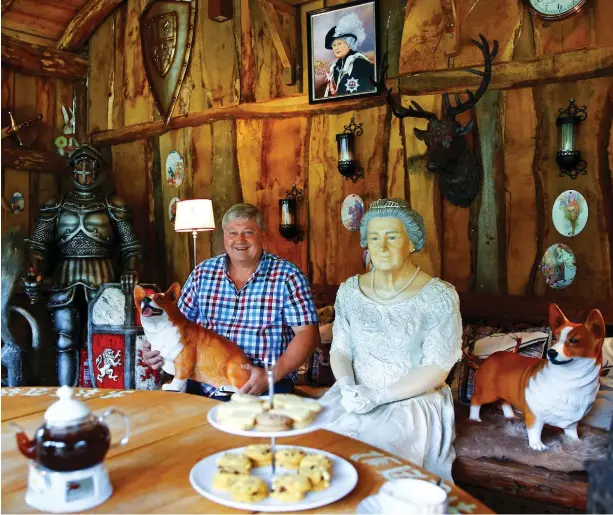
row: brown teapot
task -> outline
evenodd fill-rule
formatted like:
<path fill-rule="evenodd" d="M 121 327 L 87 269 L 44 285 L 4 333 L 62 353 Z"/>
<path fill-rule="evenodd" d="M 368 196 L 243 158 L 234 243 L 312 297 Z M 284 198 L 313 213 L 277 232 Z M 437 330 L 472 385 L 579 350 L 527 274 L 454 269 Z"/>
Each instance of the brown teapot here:
<path fill-rule="evenodd" d="M 85 404 L 73 398 L 73 389 L 64 385 L 56 391 L 59 399 L 47 409 L 44 416 L 46 423 L 36 431 L 34 439 L 29 439 L 22 427 L 12 422 L 17 431 L 16 438 L 18 447 L 23 455 L 49 470 L 62 472 L 86 469 L 102 463 L 110 447 L 123 446 L 129 441 L 130 427 L 128 417 L 121 411 L 113 408 L 106 411 L 100 416 L 94 415 Z M 125 434 L 120 441 L 111 445 L 111 434 L 104 420 L 115 413 L 123 418 Z"/>

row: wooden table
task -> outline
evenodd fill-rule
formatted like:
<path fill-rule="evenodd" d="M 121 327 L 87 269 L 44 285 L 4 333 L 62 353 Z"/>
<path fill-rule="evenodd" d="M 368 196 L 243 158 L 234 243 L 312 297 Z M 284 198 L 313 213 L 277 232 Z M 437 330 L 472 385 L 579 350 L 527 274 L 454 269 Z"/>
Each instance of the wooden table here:
<path fill-rule="evenodd" d="M 216 430 L 206 421 L 206 414 L 216 401 L 194 395 L 157 391 L 77 389 L 75 395 L 97 413 L 109 407 L 119 408 L 130 417 L 132 435 L 128 445 L 108 452 L 106 465 L 115 491 L 109 500 L 88 512 L 97 513 L 246 513 L 211 502 L 198 494 L 191 486 L 188 478 L 190 470 L 198 461 L 213 453 L 254 443 L 255 439 L 230 435 Z M 351 461 L 358 471 L 359 479 L 356 488 L 345 498 L 321 508 L 300 513 L 355 513 L 357 506 L 365 497 L 375 494 L 386 480 L 404 477 L 414 477 L 437 480 L 435 476 L 405 461 L 359 441 L 323 430 L 281 439 L 279 443 L 305 446 L 325 450 Z M 56 388 L 1 388 L 2 449 L 1 453 L 2 487 L 2 513 L 30 513 L 34 510 L 24 503 L 28 462 L 17 450 L 14 433 L 9 422 L 14 421 L 23 426 L 31 437 L 43 421 L 43 413 L 56 398 Z M 444 485 L 450 496 L 450 513 L 492 513 L 487 507 L 454 485 Z M 113 437 L 121 437 L 121 425 L 110 418 L 109 423 Z"/>

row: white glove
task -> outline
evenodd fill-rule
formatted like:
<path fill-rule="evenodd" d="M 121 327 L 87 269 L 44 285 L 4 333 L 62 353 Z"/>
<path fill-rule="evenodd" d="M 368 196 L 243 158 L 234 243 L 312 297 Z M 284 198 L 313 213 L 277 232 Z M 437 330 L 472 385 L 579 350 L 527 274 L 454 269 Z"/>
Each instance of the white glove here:
<path fill-rule="evenodd" d="M 354 412 L 358 414 L 364 414 L 369 412 L 378 406 L 392 401 L 392 395 L 389 388 L 379 389 L 371 388 L 361 385 L 349 385 L 341 388 L 341 403 L 347 412 Z"/>
<path fill-rule="evenodd" d="M 340 378 L 335 382 L 341 387 L 341 388 L 349 385 L 355 385 L 355 381 L 353 377 L 348 376 L 344 376 Z"/>

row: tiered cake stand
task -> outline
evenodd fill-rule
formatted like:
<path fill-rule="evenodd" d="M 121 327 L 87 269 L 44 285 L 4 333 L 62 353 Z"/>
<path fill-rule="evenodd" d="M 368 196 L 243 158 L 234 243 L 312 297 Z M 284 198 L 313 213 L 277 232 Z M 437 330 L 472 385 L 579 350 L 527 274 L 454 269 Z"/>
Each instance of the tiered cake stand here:
<path fill-rule="evenodd" d="M 325 409 L 318 413 L 312 424 L 304 428 L 278 432 L 264 432 L 252 430 L 241 430 L 225 427 L 218 422 L 216 406 L 209 411 L 207 418 L 210 424 L 219 430 L 231 434 L 259 438 L 269 438 L 271 443 L 271 450 L 289 447 L 302 449 L 306 454 L 319 454 L 327 456 L 332 462 L 332 476 L 330 485 L 326 490 L 315 492 L 309 492 L 302 501 L 294 503 L 283 502 L 270 497 L 255 503 L 239 502 L 232 499 L 230 492 L 212 489 L 213 478 L 216 472 L 217 460 L 222 454 L 231 453 L 241 454 L 245 447 L 226 450 L 204 458 L 193 467 L 190 473 L 190 483 L 196 491 L 208 499 L 225 506 L 252 511 L 279 512 L 291 512 L 312 509 L 330 504 L 344 497 L 351 492 L 357 483 L 358 475 L 353 465 L 346 460 L 334 454 L 317 449 L 297 446 L 276 445 L 276 438 L 288 437 L 308 433 L 320 429 L 328 423 Z M 297 473 L 296 471 L 286 470 L 277 464 L 274 472 L 273 466 L 259 467 L 252 470 L 252 475 L 260 477 L 267 483 L 270 493 L 273 475 Z"/>

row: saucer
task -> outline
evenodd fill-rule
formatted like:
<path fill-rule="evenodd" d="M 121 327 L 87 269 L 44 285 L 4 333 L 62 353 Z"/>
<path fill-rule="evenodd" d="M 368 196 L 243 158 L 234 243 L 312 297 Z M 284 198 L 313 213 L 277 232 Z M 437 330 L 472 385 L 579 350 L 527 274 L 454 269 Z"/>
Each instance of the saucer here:
<path fill-rule="evenodd" d="M 365 498 L 358 504 L 356 514 L 362 515 L 373 514 L 380 514 L 381 512 L 378 496 L 379 495 L 375 494 Z"/>

